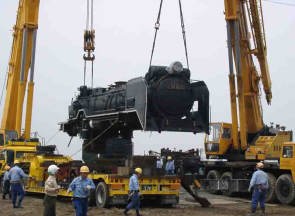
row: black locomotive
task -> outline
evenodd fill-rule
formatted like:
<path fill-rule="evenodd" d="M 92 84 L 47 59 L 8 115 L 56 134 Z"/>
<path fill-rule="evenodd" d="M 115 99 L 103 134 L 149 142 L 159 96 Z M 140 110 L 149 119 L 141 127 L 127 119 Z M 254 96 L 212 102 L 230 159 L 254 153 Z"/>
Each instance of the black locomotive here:
<path fill-rule="evenodd" d="M 195 133 L 204 132 L 208 133 L 209 127 L 209 92 L 206 84 L 202 81 L 191 82 L 190 77 L 190 71 L 182 67 L 181 62 L 175 62 L 168 67 L 162 66 L 151 66 L 145 76 L 132 79 L 127 82 L 118 82 L 106 88 L 90 88 L 82 85 L 79 89 L 79 94 L 69 107 L 69 119 L 65 122 L 61 124 L 61 130 L 68 133 L 71 137 L 79 134 L 84 141 L 83 148 L 83 160 L 85 161 L 100 154 L 104 158 L 113 157 L 130 156 L 132 153 L 132 143 L 131 139 L 134 130 L 157 131 L 174 131 L 191 132 Z"/>

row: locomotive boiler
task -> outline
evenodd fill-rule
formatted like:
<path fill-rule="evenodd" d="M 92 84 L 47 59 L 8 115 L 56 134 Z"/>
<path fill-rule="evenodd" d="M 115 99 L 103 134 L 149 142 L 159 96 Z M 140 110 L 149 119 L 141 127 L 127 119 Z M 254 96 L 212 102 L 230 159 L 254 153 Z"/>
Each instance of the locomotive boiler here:
<path fill-rule="evenodd" d="M 209 132 L 209 92 L 206 84 L 202 81 L 191 81 L 190 76 L 190 71 L 182 66 L 181 62 L 175 62 L 168 66 L 151 66 L 145 76 L 132 79 L 125 82 L 118 82 L 106 88 L 90 88 L 86 86 L 80 86 L 78 96 L 74 99 L 69 107 L 69 119 L 65 122 L 61 123 L 61 130 L 67 133 L 70 137 L 79 135 L 84 141 L 82 157 L 84 161 L 91 160 L 99 154 L 102 158 L 129 156 L 132 154 L 132 143 L 131 139 L 134 130 L 155 131 L 175 131 L 199 133 L 200 132 Z"/>

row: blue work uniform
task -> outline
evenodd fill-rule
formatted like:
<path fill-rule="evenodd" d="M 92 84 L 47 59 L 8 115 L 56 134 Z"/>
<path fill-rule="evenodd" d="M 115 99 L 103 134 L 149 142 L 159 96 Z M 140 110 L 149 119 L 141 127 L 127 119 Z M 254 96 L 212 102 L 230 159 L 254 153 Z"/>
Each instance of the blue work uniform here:
<path fill-rule="evenodd" d="M 171 175 L 175 174 L 174 173 L 175 168 L 174 161 L 175 160 L 168 160 L 166 163 L 165 169 L 166 173 L 166 174 Z"/>
<path fill-rule="evenodd" d="M 130 209 L 134 208 L 136 210 L 136 214 L 139 215 L 140 202 L 139 191 L 139 185 L 138 176 L 135 174 L 134 174 L 130 177 L 129 184 L 129 190 L 132 195 L 131 200 L 131 201 L 127 206 L 125 210 L 125 215 Z"/>
<path fill-rule="evenodd" d="M 80 176 L 74 179 L 69 186 L 69 191 L 73 191 L 73 203 L 75 208 L 76 214 L 76 216 L 86 216 L 87 214 L 88 202 L 88 198 L 90 194 L 90 190 L 93 189 L 95 189 L 95 185 L 92 180 L 92 179 L 87 178 L 83 178 Z"/>
<path fill-rule="evenodd" d="M 5 171 L 3 178 L 3 193 L 2 198 L 5 199 L 6 199 L 6 194 L 9 194 L 9 197 L 11 197 L 10 190 L 10 185 L 9 176 L 8 178 L 9 171 Z"/>
<path fill-rule="evenodd" d="M 258 169 L 258 170 L 253 173 L 250 183 L 249 188 L 249 192 L 253 187 L 252 199 L 251 206 L 253 214 L 256 210 L 259 201 L 260 207 L 264 212 L 265 208 L 265 200 L 267 191 L 269 187 L 268 180 L 268 175 L 263 171 Z"/>
<path fill-rule="evenodd" d="M 162 159 L 158 159 L 156 162 L 156 168 L 161 169 L 163 168 L 163 160 Z"/>
<path fill-rule="evenodd" d="M 16 165 L 15 166 L 11 168 L 8 174 L 8 179 L 10 180 L 11 188 L 12 200 L 13 206 L 14 208 L 18 208 L 21 207 L 21 203 L 24 197 L 24 192 L 23 185 L 22 183 L 23 179 L 28 178 L 28 175 L 24 173 L 24 172 L 21 168 Z M 17 196 L 18 198 L 18 203 L 16 206 Z"/>

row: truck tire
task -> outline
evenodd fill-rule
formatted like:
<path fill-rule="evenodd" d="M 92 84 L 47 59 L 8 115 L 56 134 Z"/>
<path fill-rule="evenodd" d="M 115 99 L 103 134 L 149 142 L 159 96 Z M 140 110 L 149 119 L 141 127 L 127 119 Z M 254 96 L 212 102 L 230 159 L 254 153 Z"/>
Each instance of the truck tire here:
<path fill-rule="evenodd" d="M 268 181 L 269 187 L 268 192 L 267 192 L 265 201 L 269 203 L 272 203 L 276 201 L 277 200 L 275 190 L 276 180 L 277 180 L 275 176 L 271 173 L 267 173 L 268 177 Z"/>
<path fill-rule="evenodd" d="M 220 173 L 216 170 L 210 170 L 207 174 L 206 178 L 210 180 L 219 180 L 220 178 Z M 217 194 L 221 191 L 218 190 L 210 189 L 209 187 L 209 192 L 213 194 Z M 210 183 L 209 181 L 209 185 L 210 187 Z"/>
<path fill-rule="evenodd" d="M 278 201 L 283 204 L 293 204 L 295 201 L 295 186 L 293 182 L 292 178 L 290 174 L 283 174 L 277 179 L 275 187 L 275 191 Z"/>
<path fill-rule="evenodd" d="M 95 196 L 96 202 L 97 207 L 102 208 L 107 208 L 109 204 L 108 201 L 109 203 L 109 193 L 107 185 L 103 182 L 100 182 L 97 184 Z"/>
<path fill-rule="evenodd" d="M 226 190 L 222 190 L 222 194 L 228 196 L 233 196 L 233 192 L 231 191 L 231 187 L 232 173 L 230 172 L 224 172 L 220 178 L 220 181 L 222 185 L 227 185 L 228 187 L 228 189 Z"/>

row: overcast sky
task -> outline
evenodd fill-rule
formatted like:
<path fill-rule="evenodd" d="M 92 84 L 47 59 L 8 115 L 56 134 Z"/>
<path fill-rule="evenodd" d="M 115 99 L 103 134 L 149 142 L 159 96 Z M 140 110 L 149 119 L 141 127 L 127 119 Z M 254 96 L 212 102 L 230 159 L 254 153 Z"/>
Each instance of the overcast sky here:
<path fill-rule="evenodd" d="M 71 155 L 77 152 L 74 157 L 78 159 L 81 157 L 81 142 L 80 138 L 75 138 L 69 149 L 67 146 L 69 139 L 68 135 L 58 131 L 58 122 L 68 119 L 68 106 L 78 87 L 83 84 L 83 32 L 85 28 L 86 12 L 86 0 L 41 0 L 39 14 L 39 23 L 37 43 L 35 71 L 35 88 L 32 127 L 32 131 L 36 131 L 45 138 L 48 144 L 56 144 L 60 153 Z M 94 87 L 104 87 L 116 81 L 125 80 L 144 75 L 148 68 L 154 32 L 154 28 L 160 0 L 94 0 L 94 28 L 96 32 L 96 44 L 94 70 Z M 212 121 L 230 121 L 227 48 L 226 41 L 226 26 L 223 12 L 224 8 L 223 0 L 182 0 L 186 30 L 188 50 L 192 79 L 204 80 L 209 86 Z M 263 1 L 263 6 L 269 65 L 273 87 L 273 100 L 271 106 L 267 106 L 263 99 L 264 123 L 274 122 L 285 126 L 289 129 L 295 130 L 295 86 L 294 82 L 295 74 L 295 7 L 291 5 L 276 4 L 269 1 Z M 157 65 L 167 65 L 176 60 L 185 61 L 185 57 L 181 32 L 177 0 L 166 0 L 163 5 L 160 30 L 158 36 L 153 63 Z M 198 134 L 178 133 L 134 132 L 135 154 L 142 154 L 151 149 L 158 151 L 162 148 L 166 147 L 186 150 L 203 146 L 204 134 Z M 0 90 L 2 90 L 9 60 L 12 41 L 12 28 L 15 23 L 18 0 L 0 0 Z M 1 102 L 1 115 L 4 102 L 4 97 Z M 294 3 L 293 0 L 276 1 Z M 88 73 L 88 84 L 90 84 L 90 74 Z"/>

